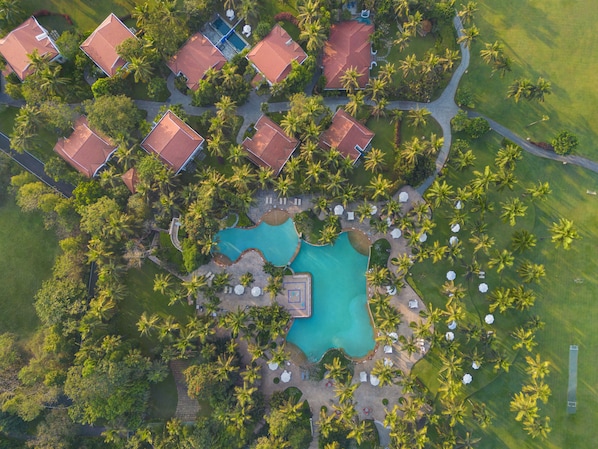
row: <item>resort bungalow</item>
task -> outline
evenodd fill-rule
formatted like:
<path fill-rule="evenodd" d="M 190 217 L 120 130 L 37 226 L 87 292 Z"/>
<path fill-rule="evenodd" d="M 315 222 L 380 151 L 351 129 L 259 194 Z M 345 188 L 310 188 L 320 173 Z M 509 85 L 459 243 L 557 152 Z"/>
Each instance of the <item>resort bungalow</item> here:
<path fill-rule="evenodd" d="M 326 79 L 325 89 L 332 90 L 344 90 L 341 79 L 348 69 L 355 68 L 360 74 L 358 81 L 359 88 L 363 89 L 368 82 L 370 69 L 372 62 L 372 55 L 370 37 L 374 30 L 374 26 L 356 21 L 346 21 L 332 25 L 329 38 L 324 47 L 323 62 L 323 74 Z"/>
<path fill-rule="evenodd" d="M 8 63 L 4 72 L 5 76 L 13 71 L 22 82 L 31 72 L 31 62 L 28 56 L 36 50 L 40 56 L 44 56 L 48 58 L 52 61 L 61 61 L 62 58 L 55 43 L 48 33 L 38 22 L 34 17 L 31 17 L 0 40 L 0 53 Z"/>
<path fill-rule="evenodd" d="M 243 142 L 243 147 L 247 152 L 247 156 L 252 162 L 261 167 L 270 167 L 277 176 L 300 143 L 298 139 L 287 136 L 281 127 L 263 114 L 254 126 L 256 131 L 253 137 L 247 137 Z"/>
<path fill-rule="evenodd" d="M 85 176 L 89 178 L 94 177 L 105 164 L 116 150 L 117 146 L 107 137 L 101 135 L 90 128 L 85 116 L 80 116 L 73 125 L 74 132 L 68 137 L 60 138 L 54 147 L 54 151 L 60 155 L 66 162 Z"/>
<path fill-rule="evenodd" d="M 319 142 L 321 148 L 328 150 L 334 147 L 345 157 L 352 159 L 354 163 L 365 153 L 370 150 L 371 142 L 375 134 L 341 108 L 336 111 L 329 128 L 321 134 Z"/>
<path fill-rule="evenodd" d="M 126 61 L 119 56 L 117 52 L 117 47 L 129 38 L 135 38 L 135 36 L 117 16 L 111 13 L 93 32 L 80 46 L 81 49 L 107 76 L 111 77 L 115 75 L 117 71 L 126 65 Z"/>
<path fill-rule="evenodd" d="M 152 130 L 141 143 L 141 147 L 150 154 L 154 154 L 176 174 L 183 170 L 186 166 L 201 150 L 205 139 L 171 111 L 169 109 L 157 123 Z"/>
<path fill-rule="evenodd" d="M 291 61 L 296 61 L 301 65 L 308 56 L 303 50 L 290 36 L 281 26 L 277 24 L 266 37 L 259 42 L 246 56 L 255 68 L 267 81 L 271 85 L 284 81 L 291 71 L 292 67 Z"/>
<path fill-rule="evenodd" d="M 203 79 L 207 71 L 211 69 L 219 70 L 223 67 L 227 60 L 218 48 L 213 45 L 202 33 L 196 33 L 182 46 L 174 57 L 168 62 L 168 66 L 173 73 L 178 76 L 183 75 L 187 78 L 187 87 L 192 90 L 197 90 L 199 86 L 199 81 Z"/>

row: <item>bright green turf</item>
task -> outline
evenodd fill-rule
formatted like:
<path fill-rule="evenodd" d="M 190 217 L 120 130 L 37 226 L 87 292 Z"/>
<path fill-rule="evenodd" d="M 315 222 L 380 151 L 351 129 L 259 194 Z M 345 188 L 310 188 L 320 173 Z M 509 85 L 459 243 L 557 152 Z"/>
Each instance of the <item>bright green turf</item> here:
<path fill-rule="evenodd" d="M 22 213 L 14 201 L 2 191 L 0 201 L 0 259 L 2 266 L 0 273 L 0 307 L 3 311 L 0 315 L 0 333 L 7 332 L 12 332 L 22 337 L 27 338 L 34 332 L 39 323 L 33 304 L 33 297 L 41 285 L 43 280 L 48 279 L 51 275 L 53 263 L 58 251 L 57 240 L 52 231 L 45 230 L 41 216 L 37 213 L 27 214 Z"/>
<path fill-rule="evenodd" d="M 598 190 L 598 176 L 582 169 L 525 155 L 518 163 L 516 174 L 524 187 L 537 180 L 549 181 L 553 192 L 547 201 L 531 206 L 526 218 L 520 223 L 538 237 L 538 246 L 524 256 L 538 263 L 545 264 L 547 276 L 535 289 L 538 299 L 531 313 L 539 315 L 546 324 L 545 328 L 536 333 L 537 351 L 553 364 L 548 381 L 553 393 L 548 405 L 541 405 L 542 413 L 550 416 L 553 430 L 547 441 L 532 440 L 514 420 L 514 416 L 509 410 L 509 401 L 525 380 L 523 373 L 525 353 L 519 353 L 509 375 L 502 375 L 475 394 L 474 398 L 487 403 L 494 415 L 494 422 L 485 432 L 469 422 L 475 434 L 483 437 L 482 448 L 539 448 L 592 447 L 593 440 L 592 423 L 598 419 L 598 410 L 594 405 L 598 400 L 598 378 L 593 357 L 598 345 L 598 337 L 595 331 L 598 309 L 595 305 L 598 289 L 598 282 L 595 277 L 598 267 L 595 249 L 598 233 L 596 226 L 598 207 L 598 198 L 587 194 L 585 190 Z M 426 263 L 414 269 L 414 277 L 427 302 L 440 306 L 444 303 L 437 292 L 443 282 L 448 265 Z M 568 372 L 568 351 L 570 343 L 580 345 L 577 415 L 567 416 L 566 411 Z M 569 251 L 555 248 L 547 228 L 561 216 L 572 219 L 582 236 Z M 486 165 L 491 165 L 495 152 L 500 146 L 500 140 L 495 136 L 489 136 L 475 145 L 478 159 L 475 169 L 481 170 Z M 495 311 L 496 321 L 495 328 L 506 344 L 511 345 L 515 341 L 507 336 L 514 325 L 526 319 L 519 312 L 511 311 L 503 315 Z M 513 228 L 489 219 L 490 234 L 496 236 L 498 249 L 504 247 L 512 231 L 521 227 L 519 223 Z M 416 364 L 416 372 L 434 388 L 438 363 L 432 358 L 420 366 Z M 473 293 L 466 300 L 466 306 L 471 309 L 473 299 L 481 318 L 487 311 L 487 303 L 474 288 Z M 441 213 L 436 213 L 438 224 L 432 239 L 448 240 L 448 224 Z M 472 393 L 487 383 L 491 376 L 473 372 L 475 381 L 467 392 Z M 466 175 L 449 173 L 450 182 L 459 187 L 472 176 L 470 170 Z M 491 289 L 499 284 L 495 271 L 486 269 L 488 283 Z M 512 268 L 503 272 L 503 280 L 510 277 L 515 283 L 519 279 Z M 503 196 L 522 195 L 521 186 L 512 193 L 507 191 Z M 467 240 L 467 234 L 462 231 L 459 236 L 463 240 Z M 522 257 L 515 260 L 515 268 Z"/>
<path fill-rule="evenodd" d="M 78 0 L 22 0 L 22 6 L 28 14 L 44 9 L 54 13 L 68 14 L 71 18 L 75 27 L 79 28 L 83 32 L 88 31 L 92 31 L 112 12 L 119 16 L 123 16 L 130 13 L 137 4 L 142 4 L 146 0 L 104 0 L 100 1 Z"/>
<path fill-rule="evenodd" d="M 540 2 L 509 0 L 478 0 L 478 9 L 474 21 L 481 31 L 479 39 L 472 47 L 470 67 L 461 84 L 475 92 L 477 109 L 524 137 L 539 141 L 549 141 L 560 129 L 567 129 L 579 136 L 580 144 L 576 152 L 593 159 L 598 159 L 598 148 L 595 144 L 598 137 L 598 91 L 595 86 L 596 75 L 598 71 L 597 34 L 590 31 L 598 20 L 598 9 L 592 0 L 577 1 L 547 0 Z M 535 82 L 540 75 L 551 82 L 553 93 L 546 97 L 545 103 L 529 102 L 523 99 L 517 104 L 511 99 L 506 99 L 507 88 L 516 78 L 525 77 Z M 491 69 L 481 61 L 479 54 L 484 42 L 493 42 L 497 40 L 505 44 L 505 53 L 514 60 L 513 71 L 501 79 L 498 74 L 491 77 Z M 551 117 L 549 121 L 529 127 L 525 126 L 541 118 L 545 114 Z"/>

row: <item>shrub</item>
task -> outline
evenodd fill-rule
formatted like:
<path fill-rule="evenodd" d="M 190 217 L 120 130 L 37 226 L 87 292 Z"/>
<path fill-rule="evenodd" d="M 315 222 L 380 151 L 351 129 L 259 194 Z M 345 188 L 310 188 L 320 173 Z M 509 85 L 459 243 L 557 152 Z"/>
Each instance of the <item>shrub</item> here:
<path fill-rule="evenodd" d="M 168 90 L 166 80 L 160 77 L 150 79 L 147 88 L 147 92 L 149 97 L 154 100 L 159 101 L 164 101 L 170 96 L 170 92 Z"/>
<path fill-rule="evenodd" d="M 281 21 L 285 21 L 290 23 L 298 27 L 299 25 L 298 19 L 291 13 L 289 12 L 280 12 L 273 17 L 276 22 Z"/>
<path fill-rule="evenodd" d="M 270 22 L 264 21 L 260 21 L 262 22 L 259 22 L 254 32 L 254 38 L 258 41 L 262 39 L 269 34 L 269 33 L 272 28 L 272 24 Z"/>
<path fill-rule="evenodd" d="M 554 148 L 554 150 L 557 154 L 564 155 L 571 153 L 578 145 L 578 139 L 575 135 L 570 132 L 566 130 L 562 130 L 552 139 L 551 143 Z"/>
<path fill-rule="evenodd" d="M 382 399 L 382 403 L 384 406 L 388 406 L 389 402 L 390 401 L 386 398 L 384 398 Z"/>
<path fill-rule="evenodd" d="M 275 384 L 279 384 L 280 382 L 280 378 L 276 377 L 273 379 L 273 383 Z"/>

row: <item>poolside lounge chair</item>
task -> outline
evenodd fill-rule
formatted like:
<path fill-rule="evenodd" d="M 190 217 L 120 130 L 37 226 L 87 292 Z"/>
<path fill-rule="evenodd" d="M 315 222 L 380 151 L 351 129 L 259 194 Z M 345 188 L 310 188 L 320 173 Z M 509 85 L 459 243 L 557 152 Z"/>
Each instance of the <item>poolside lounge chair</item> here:
<path fill-rule="evenodd" d="M 410 309 L 418 309 L 418 301 L 416 300 L 410 300 L 408 304 Z"/>
<path fill-rule="evenodd" d="M 360 373 L 360 380 L 362 383 L 367 382 L 368 378 L 368 376 L 367 372 L 363 371 L 361 372 Z"/>

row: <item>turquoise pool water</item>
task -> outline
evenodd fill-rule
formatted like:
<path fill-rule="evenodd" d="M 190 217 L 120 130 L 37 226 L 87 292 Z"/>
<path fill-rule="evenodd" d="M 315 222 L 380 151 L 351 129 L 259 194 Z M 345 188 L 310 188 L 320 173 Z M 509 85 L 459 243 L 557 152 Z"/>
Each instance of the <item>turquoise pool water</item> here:
<path fill-rule="evenodd" d="M 310 361 L 318 361 L 329 348 L 342 348 L 348 356 L 355 358 L 363 357 L 375 347 L 374 334 L 367 309 L 365 272 L 367 268 L 368 257 L 357 252 L 350 243 L 347 233 L 342 233 L 333 246 L 314 246 L 302 241 L 300 251 L 290 265 L 295 272 L 309 272 L 312 276 L 312 317 L 295 320 L 287 336 L 287 340 L 300 348 Z M 247 230 L 235 229 L 227 229 L 218 233 L 219 243 L 218 250 L 234 261 L 245 249 L 253 248 L 259 249 L 267 260 L 279 266 L 286 265 L 295 252 L 299 241 L 292 222 L 289 218 L 282 226 L 271 226 L 264 223 L 255 228 Z M 285 255 L 280 253 L 286 248 Z"/>
<path fill-rule="evenodd" d="M 242 252 L 248 249 L 253 248 L 260 250 L 266 259 L 277 266 L 284 266 L 288 264 L 296 251 L 299 241 L 294 225 L 290 218 L 286 222 L 278 226 L 273 226 L 264 222 L 260 223 L 257 227 L 249 229 L 231 228 L 220 231 L 216 237 L 218 241 L 217 252 L 224 254 L 232 261 L 238 259 Z"/>

